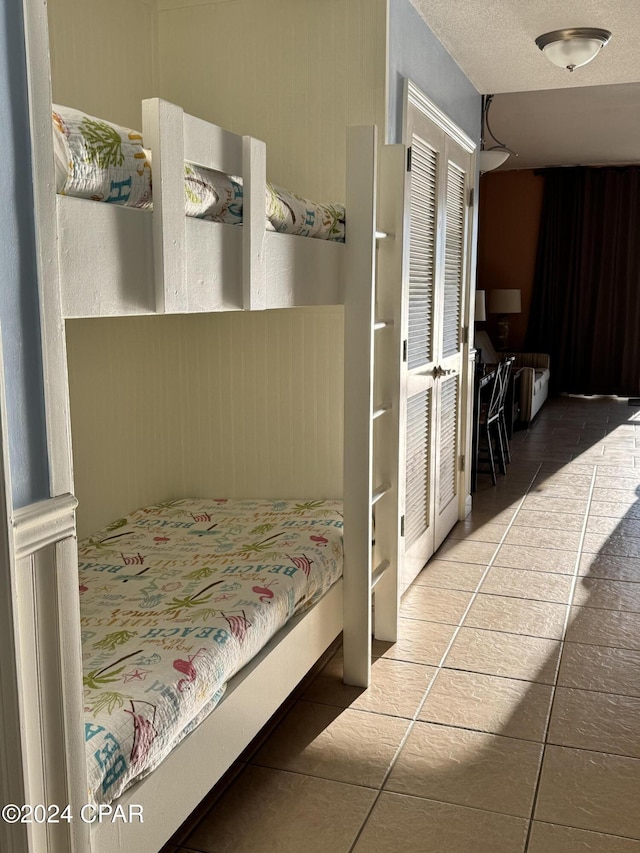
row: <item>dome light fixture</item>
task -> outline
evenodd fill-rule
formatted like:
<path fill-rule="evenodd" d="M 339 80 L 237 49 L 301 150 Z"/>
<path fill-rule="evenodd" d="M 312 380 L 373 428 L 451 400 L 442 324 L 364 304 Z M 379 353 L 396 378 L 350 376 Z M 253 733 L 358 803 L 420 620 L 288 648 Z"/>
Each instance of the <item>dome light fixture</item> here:
<path fill-rule="evenodd" d="M 482 115 L 482 128 L 481 149 L 479 153 L 479 171 L 482 173 L 496 169 L 506 161 L 510 155 L 518 156 L 515 152 L 510 149 L 503 143 L 499 142 L 491 130 L 489 123 L 489 109 L 494 97 L 493 93 L 483 96 Z M 492 141 L 497 144 L 487 148 L 485 142 L 485 133 L 488 134 Z"/>
<path fill-rule="evenodd" d="M 571 72 L 591 61 L 608 42 L 612 35 L 610 31 L 598 28 L 579 27 L 563 29 L 549 32 L 539 36 L 535 40 L 536 44 L 552 63 Z"/>

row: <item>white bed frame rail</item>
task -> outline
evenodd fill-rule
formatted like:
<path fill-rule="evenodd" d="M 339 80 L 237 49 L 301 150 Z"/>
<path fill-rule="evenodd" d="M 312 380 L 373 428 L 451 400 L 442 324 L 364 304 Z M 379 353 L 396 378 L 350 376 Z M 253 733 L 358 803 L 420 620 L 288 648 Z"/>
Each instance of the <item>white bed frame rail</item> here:
<path fill-rule="evenodd" d="M 66 318 L 252 310 L 344 303 L 344 244 L 274 232 L 266 229 L 266 145 L 258 139 L 238 135 L 187 114 L 175 104 L 156 98 L 143 101 L 143 137 L 152 154 L 153 178 L 153 212 L 57 195 L 58 245 L 63 314 Z M 237 226 L 184 216 L 184 165 L 186 161 L 243 178 L 243 225 Z"/>
<path fill-rule="evenodd" d="M 180 107 L 158 98 L 143 101 L 143 139 L 152 152 L 153 176 L 153 229 L 156 306 L 158 313 L 178 313 L 190 310 L 190 305 L 199 302 L 198 295 L 190 293 L 189 285 L 200 284 L 188 278 L 187 267 L 202 241 L 206 249 L 206 239 L 188 246 L 188 220 L 184 212 L 184 190 L 183 163 L 189 162 L 227 174 L 243 176 L 242 279 L 242 307 L 246 310 L 266 309 L 265 205 L 266 183 L 266 147 L 264 142 L 248 136 L 242 137 L 185 113 Z"/>

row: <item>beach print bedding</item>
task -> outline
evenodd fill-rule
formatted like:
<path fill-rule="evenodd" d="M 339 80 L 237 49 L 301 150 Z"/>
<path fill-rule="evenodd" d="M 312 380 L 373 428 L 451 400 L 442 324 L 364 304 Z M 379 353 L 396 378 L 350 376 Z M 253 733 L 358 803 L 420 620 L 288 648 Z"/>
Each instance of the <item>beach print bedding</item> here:
<path fill-rule="evenodd" d="M 199 500 L 183 499 L 144 508 L 115 522 L 78 545 L 84 686 L 85 737 L 90 797 L 94 803 L 109 803 L 160 763 L 177 743 L 211 712 L 223 695 L 226 683 L 294 615 L 316 602 L 342 574 L 342 505 L 340 501 L 248 500 Z"/>
<path fill-rule="evenodd" d="M 152 207 L 152 167 L 151 152 L 144 148 L 141 133 L 87 115 L 74 109 L 54 105 L 52 112 L 57 193 L 143 209 Z M 312 202 L 267 182 L 265 203 L 267 228 L 279 232 L 339 242 L 343 242 L 345 234 L 345 211 L 342 205 Z M 184 166 L 185 215 L 230 224 L 242 224 L 243 188 L 242 179 L 186 162 Z"/>

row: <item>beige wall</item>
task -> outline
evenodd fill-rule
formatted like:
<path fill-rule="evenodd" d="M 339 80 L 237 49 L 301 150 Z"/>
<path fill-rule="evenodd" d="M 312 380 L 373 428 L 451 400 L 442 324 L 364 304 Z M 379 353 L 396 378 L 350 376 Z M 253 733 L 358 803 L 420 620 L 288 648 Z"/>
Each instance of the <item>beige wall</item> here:
<path fill-rule="evenodd" d="M 82 110 L 90 114 L 138 130 L 142 129 L 141 100 L 157 95 L 156 62 L 156 14 L 151 0 L 49 0 L 48 6 L 53 102 Z"/>
<path fill-rule="evenodd" d="M 531 170 L 490 173 L 483 175 L 480 182 L 478 265 L 477 287 L 484 290 L 517 288 L 521 290 L 522 314 L 511 316 L 509 345 L 514 349 L 522 349 L 524 344 L 532 293 L 544 181 L 543 177 Z M 495 315 L 488 315 L 487 328 L 495 343 Z"/>
<path fill-rule="evenodd" d="M 85 535 L 138 506 L 177 495 L 326 497 L 342 495 L 343 311 L 335 307 L 245 314 L 70 321 L 67 325 L 75 477 L 80 535 Z M 318 200 L 344 200 L 346 126 L 377 123 L 383 140 L 386 118 L 387 0 L 157 0 L 50 0 L 49 15 L 54 100 L 140 130 L 140 99 L 158 95 L 180 104 L 185 110 L 240 133 L 250 134 L 267 141 L 267 168 L 270 179 Z"/>
<path fill-rule="evenodd" d="M 342 496 L 343 385 L 342 380 L 343 308 L 337 307 L 223 314 L 67 321 L 72 431 L 79 534 L 84 536 L 137 507 L 172 497 L 200 496 L 314 498 Z"/>
<path fill-rule="evenodd" d="M 192 4 L 179 0 L 163 0 L 159 20 L 160 95 L 191 112 L 237 133 L 253 135 L 267 142 L 267 177 L 293 191 L 321 201 L 344 201 L 346 126 L 378 123 L 383 139 L 385 121 L 386 79 L 386 0 L 232 0 Z"/>

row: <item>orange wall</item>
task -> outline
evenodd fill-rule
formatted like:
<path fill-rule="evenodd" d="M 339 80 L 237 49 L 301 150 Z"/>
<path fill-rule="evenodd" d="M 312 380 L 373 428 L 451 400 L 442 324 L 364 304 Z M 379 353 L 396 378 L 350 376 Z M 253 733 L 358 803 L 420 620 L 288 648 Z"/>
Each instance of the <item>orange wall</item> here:
<path fill-rule="evenodd" d="M 511 315 L 510 322 L 509 348 L 523 350 L 532 292 L 544 180 L 543 175 L 536 175 L 533 170 L 490 173 L 483 175 L 480 182 L 478 265 L 477 288 L 487 291 L 494 289 L 521 289 L 522 311 L 521 315 Z M 495 344 L 496 315 L 487 314 L 486 328 Z"/>

